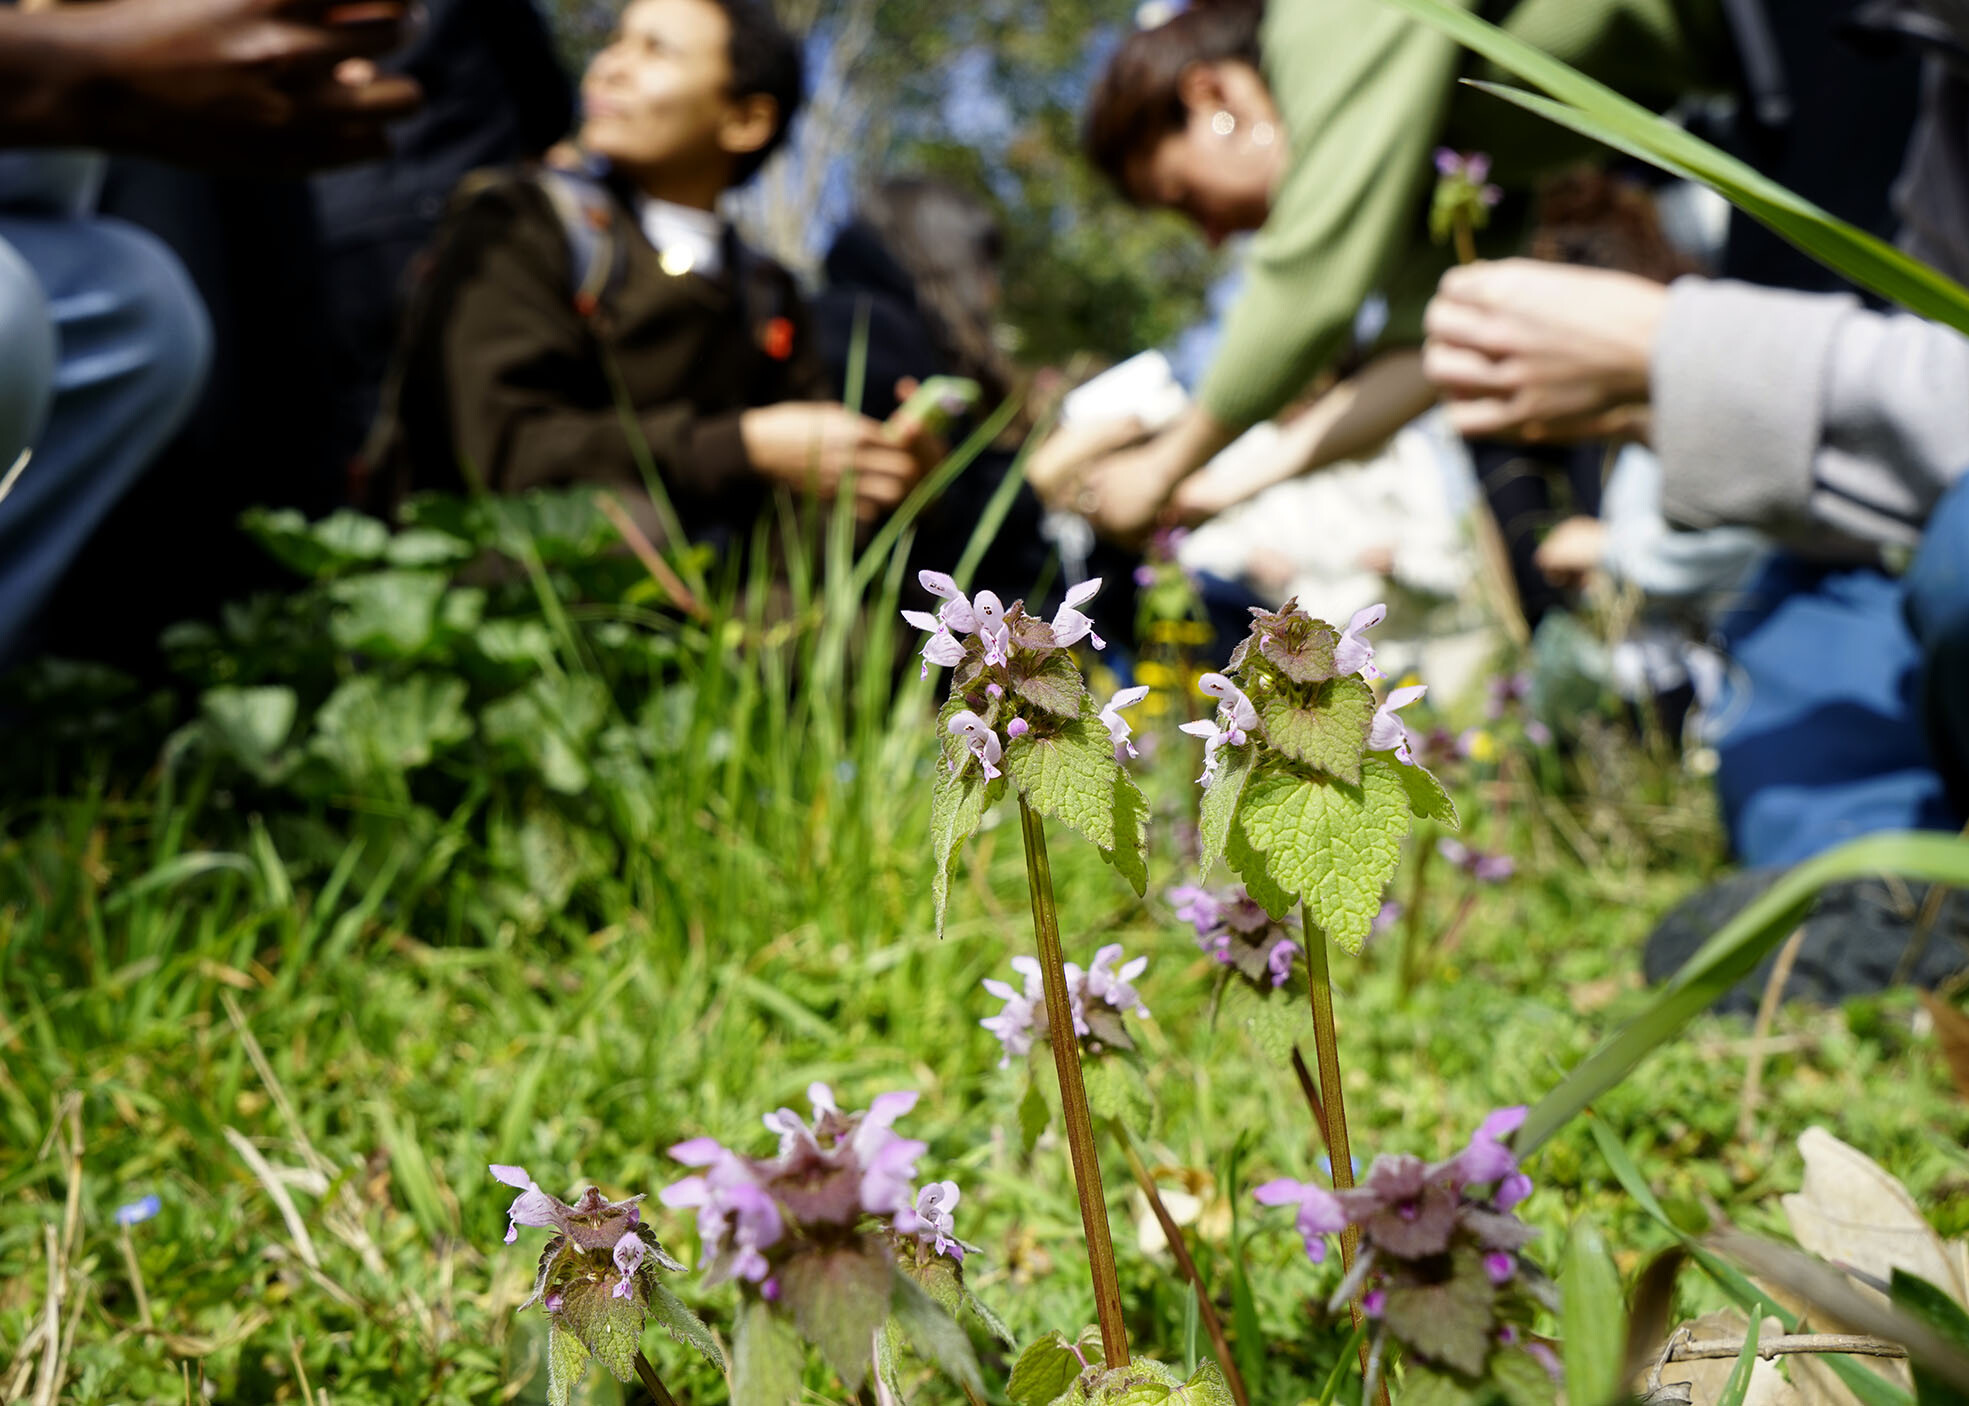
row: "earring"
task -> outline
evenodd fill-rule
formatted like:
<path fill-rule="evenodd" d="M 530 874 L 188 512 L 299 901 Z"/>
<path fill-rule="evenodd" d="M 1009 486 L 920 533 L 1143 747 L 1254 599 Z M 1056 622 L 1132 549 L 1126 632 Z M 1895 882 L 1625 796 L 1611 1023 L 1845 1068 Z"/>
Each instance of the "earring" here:
<path fill-rule="evenodd" d="M 1220 109 L 1211 118 L 1211 130 L 1220 137 L 1228 137 L 1236 130 L 1236 119 L 1229 111 Z"/>
<path fill-rule="evenodd" d="M 1267 148 L 1274 144 L 1276 134 L 1274 125 L 1270 122 L 1260 121 L 1252 129 L 1250 139 L 1254 147 Z"/>

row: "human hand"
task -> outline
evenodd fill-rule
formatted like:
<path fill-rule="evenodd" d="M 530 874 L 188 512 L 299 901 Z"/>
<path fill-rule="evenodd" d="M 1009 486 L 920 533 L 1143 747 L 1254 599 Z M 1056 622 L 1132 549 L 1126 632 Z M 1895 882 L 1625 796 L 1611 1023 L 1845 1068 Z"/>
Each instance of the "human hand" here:
<path fill-rule="evenodd" d="M 1025 473 L 1027 483 L 1041 499 L 1053 508 L 1071 508 L 1085 471 L 1102 458 L 1141 441 L 1148 432 L 1139 419 L 1131 416 L 1122 419 L 1060 425 L 1026 460 Z"/>
<path fill-rule="evenodd" d="M 1578 586 L 1603 563 L 1608 532 L 1600 519 L 1584 516 L 1573 516 L 1558 523 L 1547 535 L 1535 552 L 1534 561 L 1541 572 L 1554 586 L 1567 587 Z"/>
<path fill-rule="evenodd" d="M 891 437 L 882 423 L 834 403 L 788 402 L 746 411 L 740 418 L 740 432 L 749 463 L 764 477 L 798 491 L 812 491 L 823 501 L 834 501 L 848 475 L 852 473 L 855 517 L 870 522 L 897 505 L 924 473 L 912 448 Z"/>
<path fill-rule="evenodd" d="M 415 109 L 421 96 L 413 80 L 379 72 L 370 60 L 402 45 L 411 7 L 400 0 L 109 0 L 100 4 L 64 6 L 35 18 L 45 29 L 56 95 L 48 121 L 58 135 L 82 144 L 196 164 L 299 170 L 386 155 L 385 124 Z"/>
<path fill-rule="evenodd" d="M 1081 471 L 1070 505 L 1088 519 L 1101 536 L 1123 544 L 1134 543 L 1151 531 L 1181 480 L 1177 474 L 1182 466 L 1171 463 L 1167 445 L 1160 439 L 1099 458 Z"/>
<path fill-rule="evenodd" d="M 1384 543 L 1368 547 L 1359 552 L 1356 557 L 1356 565 L 1367 572 L 1384 577 L 1391 577 L 1395 571 L 1396 554 L 1393 544 Z"/>
<path fill-rule="evenodd" d="M 1521 259 L 1454 267 L 1445 274 L 1425 316 L 1424 374 L 1446 396 L 1451 423 L 1465 436 L 1557 440 L 1629 434 L 1644 424 L 1653 344 L 1667 294 L 1665 286 L 1628 274 Z"/>

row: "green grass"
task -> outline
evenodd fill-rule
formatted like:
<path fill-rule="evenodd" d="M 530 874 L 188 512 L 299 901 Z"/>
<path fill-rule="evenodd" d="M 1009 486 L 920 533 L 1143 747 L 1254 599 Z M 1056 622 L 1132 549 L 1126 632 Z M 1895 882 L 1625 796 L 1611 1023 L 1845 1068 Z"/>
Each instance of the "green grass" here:
<path fill-rule="evenodd" d="M 984 1247 L 971 1282 L 1023 1338 L 1092 1321 L 1064 1147 L 1049 1137 L 1029 1163 L 1018 1152 L 1022 1068 L 1000 1071 L 980 981 L 1032 946 L 1016 824 L 986 822 L 954 887 L 949 937 L 932 936 L 926 834 L 932 741 L 927 692 L 908 682 L 890 699 L 886 639 L 846 625 L 859 593 L 841 586 L 851 549 L 805 577 L 812 612 L 774 633 L 759 590 L 731 589 L 738 624 L 641 626 L 673 642 L 632 671 L 592 642 L 623 618 L 573 602 L 555 659 L 570 678 L 602 678 L 621 719 L 670 706 L 680 746 L 640 757 L 643 816 L 544 784 L 537 759 L 497 772 L 491 752 L 455 752 L 373 794 L 300 794 L 256 781 L 194 726 L 142 761 L 47 772 L 0 809 L 0 1362 L 43 1318 L 47 1229 L 77 1212 L 65 1254 L 66 1401 L 183 1401 L 188 1380 L 221 1401 L 303 1401 L 343 1402 L 541 1400 L 545 1382 L 541 1320 L 510 1311 L 528 1289 L 536 1247 L 501 1244 L 507 1199 L 485 1164 L 520 1162 L 551 1190 L 654 1191 L 678 1175 L 663 1149 L 699 1132 L 763 1149 L 759 1116 L 825 1079 L 848 1105 L 893 1087 L 924 1094 L 903 1129 L 930 1142 L 920 1173 L 961 1182 L 960 1234 Z M 1535 1099 L 1641 1001 L 1638 947 L 1653 918 L 1718 868 L 1707 788 L 1639 748 L 1603 739 L 1537 791 L 1487 770 L 1457 787 L 1472 842 L 1519 859 L 1512 882 L 1474 891 L 1436 866 L 1421 931 L 1460 934 L 1404 1005 L 1392 934 L 1334 968 L 1355 1149 L 1443 1154 L 1493 1106 Z M 1056 829 L 1052 847 L 1069 957 L 1112 939 L 1151 956 L 1139 1034 L 1160 1112 L 1148 1157 L 1210 1176 L 1229 1202 L 1203 1217 L 1197 1256 L 1227 1311 L 1240 1252 L 1267 1349 L 1254 1398 L 1288 1403 L 1317 1397 L 1347 1338 L 1306 1308 L 1338 1270 L 1308 1267 L 1288 1224 L 1243 1194 L 1259 1178 L 1312 1173 L 1307 1120 L 1291 1076 L 1211 1020 L 1213 968 L 1158 897 L 1188 875 L 1180 834 L 1195 805 L 1193 745 L 1172 730 L 1195 709 L 1182 701 L 1144 728 L 1158 743 L 1143 778 L 1156 809 L 1149 902 L 1138 902 L 1086 847 Z M 1949 1234 L 1969 1224 L 1969 1115 L 1912 1023 L 1913 1003 L 1895 996 L 1836 1013 L 1785 1011 L 1751 1149 L 1734 1144 L 1744 1025 L 1705 1018 L 1596 1106 L 1672 1208 L 1712 1200 L 1752 1227 L 1779 1226 L 1774 1196 L 1797 1185 L 1792 1136 L 1819 1121 L 1900 1173 Z M 1667 1237 L 1620 1195 L 1583 1124 L 1555 1137 L 1531 1168 L 1540 1190 L 1524 1208 L 1552 1265 L 1573 1215 L 1590 1207 L 1625 1271 Z M 1183 1287 L 1135 1244 L 1143 1212 L 1110 1154 L 1111 1209 L 1138 1349 L 1179 1364 L 1195 1346 Z M 564 844 L 588 835 L 609 857 L 564 881 L 507 854 L 530 817 L 551 812 Z M 722 1386 L 654 1330 L 645 1345 L 682 1401 L 722 1400 Z M 152 1192 L 164 1210 L 131 1233 L 155 1328 L 144 1330 L 112 1211 Z M 233 1138 L 245 1137 L 275 1169 L 314 1250 L 312 1264 Z M 697 1251 L 689 1221 L 656 1208 L 658 1233 L 687 1262 Z M 722 1331 L 734 1298 L 676 1285 Z M 476 677 L 466 653 L 415 665 Z"/>

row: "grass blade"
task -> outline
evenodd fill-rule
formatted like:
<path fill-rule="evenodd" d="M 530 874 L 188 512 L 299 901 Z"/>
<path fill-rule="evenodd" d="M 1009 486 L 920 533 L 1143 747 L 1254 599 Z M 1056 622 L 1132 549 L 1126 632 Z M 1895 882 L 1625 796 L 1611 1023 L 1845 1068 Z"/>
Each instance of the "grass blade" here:
<path fill-rule="evenodd" d="M 1650 1006 L 1599 1047 L 1531 1110 L 1515 1144 L 1521 1156 L 1538 1147 L 1604 1092 L 1619 1083 L 1655 1048 L 1679 1035 L 1688 1022 L 1723 995 L 1796 927 L 1821 889 L 1831 883 L 1882 874 L 1961 887 L 1969 883 L 1969 842 L 1942 834 L 1894 832 L 1862 837 L 1794 868 L 1717 933 L 1681 969 Z"/>
<path fill-rule="evenodd" d="M 1874 237 L 1839 220 L 1755 170 L 1577 70 L 1445 0 L 1383 0 L 1445 34 L 1557 99 L 1557 103 L 1493 84 L 1475 85 L 1580 133 L 1710 187 L 1832 269 L 1921 315 L 1969 332 L 1969 290 Z"/>
<path fill-rule="evenodd" d="M 1580 1406 L 1603 1406 L 1620 1398 L 1626 1319 L 1620 1276 L 1598 1228 L 1589 1215 L 1576 1219 L 1566 1249 L 1560 1277 L 1563 1312 L 1563 1340 L 1567 1398 Z"/>
<path fill-rule="evenodd" d="M 1746 1331 L 1743 1345 L 1717 1402 L 1717 1406 L 1742 1406 L 1749 1388 L 1752 1370 L 1757 1359 L 1764 1305 L 1760 1302 L 1750 1311 L 1750 1322 Z"/>

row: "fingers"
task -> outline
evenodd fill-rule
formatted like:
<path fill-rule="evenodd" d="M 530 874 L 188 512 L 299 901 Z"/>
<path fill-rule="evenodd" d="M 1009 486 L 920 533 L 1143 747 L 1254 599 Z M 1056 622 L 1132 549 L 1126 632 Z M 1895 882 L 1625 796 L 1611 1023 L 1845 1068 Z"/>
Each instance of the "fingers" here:
<path fill-rule="evenodd" d="M 348 119 L 366 120 L 380 124 L 411 114 L 422 100 L 421 88 L 413 79 L 395 75 L 378 75 L 367 60 L 350 60 L 343 62 L 329 81 L 314 86 L 301 95 L 301 120 L 342 121 Z M 349 82 L 345 75 L 366 68 L 371 76 L 365 81 Z"/>
<path fill-rule="evenodd" d="M 1423 351 L 1423 372 L 1431 384 L 1454 396 L 1503 395 L 1519 389 L 1523 381 L 1522 373 L 1515 363 L 1498 359 L 1460 344 L 1431 340 L 1425 343 Z"/>
<path fill-rule="evenodd" d="M 1468 348 L 1493 357 L 1505 355 L 1519 349 L 1522 342 L 1522 329 L 1515 318 L 1506 313 L 1491 310 L 1479 304 L 1461 300 L 1444 292 L 1430 301 L 1424 314 L 1424 332 L 1429 341 Z"/>

